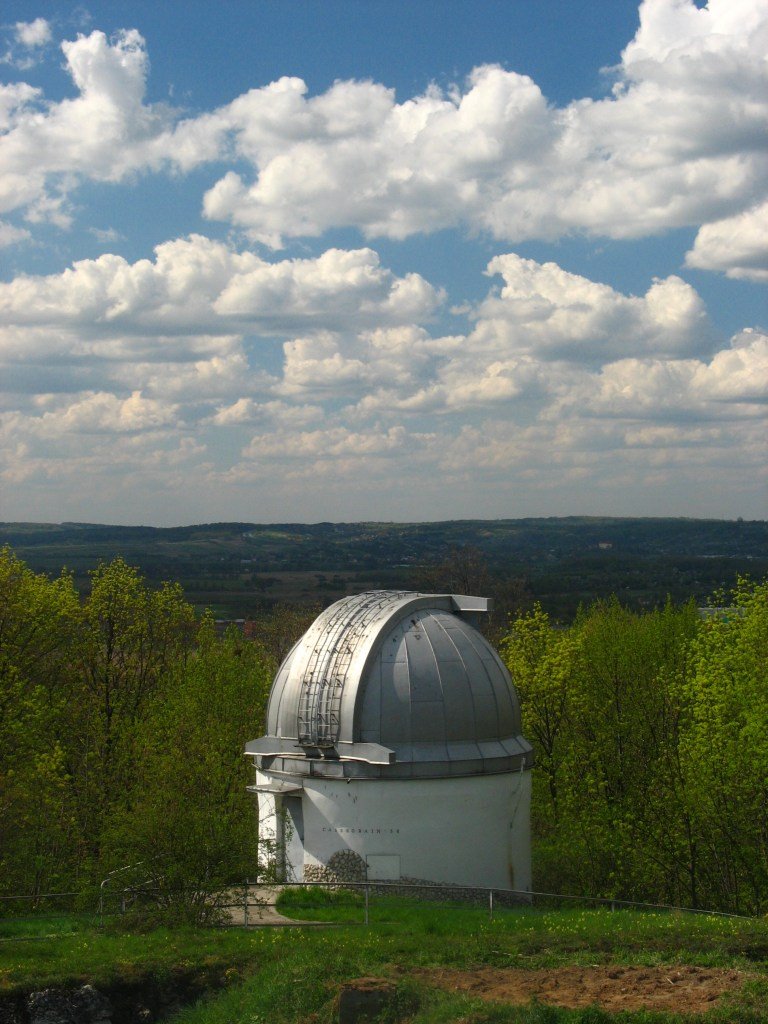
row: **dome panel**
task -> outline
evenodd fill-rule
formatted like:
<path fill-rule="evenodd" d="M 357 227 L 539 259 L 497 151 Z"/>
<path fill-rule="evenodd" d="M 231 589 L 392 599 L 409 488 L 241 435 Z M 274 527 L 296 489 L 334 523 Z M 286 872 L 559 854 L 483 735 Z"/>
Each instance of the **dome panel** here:
<path fill-rule="evenodd" d="M 445 663 L 461 661 L 457 648 L 444 624 L 439 617 L 431 615 L 424 618 L 423 625 L 428 639 L 434 651 L 437 662 L 442 667 Z"/>
<path fill-rule="evenodd" d="M 248 745 L 247 750 L 258 757 L 287 758 L 293 766 L 301 759 L 314 762 L 313 774 L 329 773 L 331 762 L 357 762 L 342 769 L 358 777 L 370 769 L 378 777 L 428 776 L 508 770 L 522 761 L 531 764 L 531 747 L 520 735 L 519 705 L 507 670 L 490 645 L 463 616 L 471 616 L 488 606 L 484 599 L 378 591 L 343 599 L 324 611 L 296 645 L 276 675 L 268 707 L 268 735 Z"/>
<path fill-rule="evenodd" d="M 428 745 L 438 738 L 445 737 L 444 707 L 442 701 L 436 700 L 432 701 L 414 701 L 411 706 L 411 742 Z"/>
<path fill-rule="evenodd" d="M 417 627 L 406 633 L 405 640 L 406 654 L 411 687 L 411 698 L 412 702 L 431 701 L 438 701 L 442 699 L 442 689 L 440 683 L 440 671 L 432 648 L 424 631 L 418 631 Z"/>
<path fill-rule="evenodd" d="M 446 739 L 451 740 L 460 740 L 475 733 L 475 710 L 470 688 L 465 685 L 466 669 L 460 659 L 441 663 L 441 673 L 444 683 L 444 698 L 446 722 Z"/>
<path fill-rule="evenodd" d="M 497 705 L 494 695 L 475 695 L 475 738 L 479 741 L 493 739 L 499 735 Z"/>

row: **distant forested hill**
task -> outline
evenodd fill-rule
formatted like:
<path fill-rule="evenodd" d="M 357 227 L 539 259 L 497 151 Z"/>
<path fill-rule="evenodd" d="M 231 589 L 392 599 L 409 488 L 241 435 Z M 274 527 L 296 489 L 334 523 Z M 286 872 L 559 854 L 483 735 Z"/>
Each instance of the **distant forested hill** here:
<path fill-rule="evenodd" d="M 506 520 L 468 520 L 422 523 L 357 523 L 277 524 L 223 523 L 167 528 L 110 526 L 84 523 L 38 524 L 0 523 L 0 545 L 8 545 L 33 569 L 54 575 L 67 566 L 81 591 L 88 590 L 88 572 L 119 554 L 153 580 L 178 580 L 196 606 L 209 606 L 224 617 L 247 617 L 278 601 L 327 603 L 345 594 L 372 587 L 434 588 L 451 584 L 451 563 L 471 552 L 476 574 L 464 580 L 491 590 L 516 579 L 518 601 L 538 599 L 553 616 L 570 617 L 579 604 L 614 593 L 627 603 L 645 607 L 671 598 L 705 600 L 717 587 L 730 585 L 740 573 L 759 578 L 768 573 L 768 521 L 572 517 Z"/>

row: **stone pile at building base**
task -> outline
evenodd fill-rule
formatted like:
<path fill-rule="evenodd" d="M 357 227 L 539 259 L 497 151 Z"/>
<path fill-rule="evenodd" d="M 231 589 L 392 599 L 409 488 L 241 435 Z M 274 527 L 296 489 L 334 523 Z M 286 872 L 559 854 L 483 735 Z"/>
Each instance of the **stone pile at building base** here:
<path fill-rule="evenodd" d="M 334 854 L 326 865 L 307 865 L 304 869 L 304 882 L 322 883 L 333 889 L 340 889 L 353 882 L 356 890 L 361 883 L 367 883 L 369 892 L 376 895 L 392 895 L 406 898 L 444 902 L 453 901 L 483 905 L 489 905 L 489 889 L 401 876 L 399 880 L 385 881 L 368 878 L 366 861 L 352 850 L 344 850 Z M 493 902 L 500 906 L 516 906 L 529 904 L 532 900 L 524 893 L 493 889 Z"/>

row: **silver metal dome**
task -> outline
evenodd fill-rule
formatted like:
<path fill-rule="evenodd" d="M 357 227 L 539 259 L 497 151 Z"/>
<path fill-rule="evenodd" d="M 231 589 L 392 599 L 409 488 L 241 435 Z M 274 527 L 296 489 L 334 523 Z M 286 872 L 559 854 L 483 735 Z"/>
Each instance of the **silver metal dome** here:
<path fill-rule="evenodd" d="M 335 777 L 427 777 L 508 771 L 531 766 L 533 750 L 520 734 L 519 703 L 508 672 L 496 653 L 469 620 L 488 610 L 488 600 L 473 597 L 376 591 L 342 599 L 323 611 L 292 650 L 275 676 L 267 709 L 267 735 L 248 744 L 246 749 L 265 770 Z"/>

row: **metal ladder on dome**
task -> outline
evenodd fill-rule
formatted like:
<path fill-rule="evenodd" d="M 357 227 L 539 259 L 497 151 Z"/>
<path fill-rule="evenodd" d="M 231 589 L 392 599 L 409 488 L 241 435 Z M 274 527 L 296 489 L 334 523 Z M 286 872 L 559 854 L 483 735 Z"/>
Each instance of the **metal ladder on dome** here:
<path fill-rule="evenodd" d="M 323 634 L 315 646 L 309 660 L 302 680 L 298 714 L 298 743 L 313 746 L 332 746 L 335 738 L 331 733 L 327 717 L 321 709 L 323 701 L 323 693 L 328 687 L 328 673 L 329 661 L 336 646 L 340 643 L 347 625 L 349 613 L 345 606 L 335 612 L 324 625 Z M 318 718 L 322 715 L 327 721 L 319 723 Z"/>
<path fill-rule="evenodd" d="M 348 670 L 358 646 L 367 634 L 370 625 L 387 605 L 402 596 L 400 592 L 374 592 L 362 605 L 358 605 L 351 616 L 346 603 L 323 625 L 326 643 L 318 642 L 309 660 L 302 683 L 298 714 L 298 743 L 323 748 L 333 747 L 338 739 L 340 727 L 341 704 Z"/>

